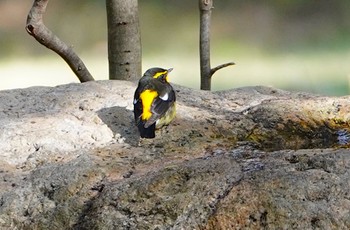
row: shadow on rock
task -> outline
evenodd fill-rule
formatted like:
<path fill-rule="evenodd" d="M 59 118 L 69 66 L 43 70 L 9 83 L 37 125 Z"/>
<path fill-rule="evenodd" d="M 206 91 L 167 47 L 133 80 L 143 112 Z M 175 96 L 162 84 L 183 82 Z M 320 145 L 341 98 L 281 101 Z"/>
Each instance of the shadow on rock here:
<path fill-rule="evenodd" d="M 116 138 L 118 138 L 118 133 L 120 136 L 120 138 L 123 138 L 125 142 L 133 146 L 137 145 L 139 141 L 139 134 L 134 122 L 133 115 L 132 111 L 128 110 L 124 107 L 111 107 L 107 108 L 104 108 L 98 111 L 98 115 L 103 122 L 111 129 Z"/>

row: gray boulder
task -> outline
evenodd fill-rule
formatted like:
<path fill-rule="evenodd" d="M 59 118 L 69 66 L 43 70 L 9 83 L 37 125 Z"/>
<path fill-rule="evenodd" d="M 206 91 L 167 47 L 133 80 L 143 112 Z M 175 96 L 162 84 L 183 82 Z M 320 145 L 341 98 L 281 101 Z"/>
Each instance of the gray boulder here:
<path fill-rule="evenodd" d="M 294 93 L 266 87 L 249 87 L 219 92 L 206 92 L 175 86 L 177 93 L 177 117 L 169 126 L 157 131 L 155 139 L 140 140 L 133 120 L 132 99 L 136 84 L 122 81 L 100 81 L 80 84 L 71 84 L 54 87 L 37 87 L 4 91 L 0 91 L 0 229 L 328 229 L 350 229 L 350 154 L 349 148 L 350 97 L 325 97 L 303 93 Z"/>

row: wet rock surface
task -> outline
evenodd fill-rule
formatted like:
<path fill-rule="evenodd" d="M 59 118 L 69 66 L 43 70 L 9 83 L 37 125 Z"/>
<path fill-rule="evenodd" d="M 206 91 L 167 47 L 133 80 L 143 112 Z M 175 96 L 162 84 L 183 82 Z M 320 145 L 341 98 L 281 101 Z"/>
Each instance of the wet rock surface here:
<path fill-rule="evenodd" d="M 220 92 L 206 92 L 175 86 L 178 98 L 176 119 L 167 127 L 156 132 L 156 139 L 140 140 L 133 121 L 132 100 L 135 84 L 121 81 L 102 81 L 51 87 L 37 87 L 0 92 L 0 229 L 261 229 L 318 229 L 350 229 L 350 167 L 349 134 L 350 112 L 349 97 L 324 97 L 302 93 L 293 93 L 266 87 L 249 87 Z"/>

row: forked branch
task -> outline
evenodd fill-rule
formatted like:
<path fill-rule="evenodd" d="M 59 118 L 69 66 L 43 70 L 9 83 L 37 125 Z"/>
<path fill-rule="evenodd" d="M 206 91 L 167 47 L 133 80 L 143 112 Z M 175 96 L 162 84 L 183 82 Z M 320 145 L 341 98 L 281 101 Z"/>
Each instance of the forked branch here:
<path fill-rule="evenodd" d="M 45 13 L 47 5 L 50 0 L 34 0 L 33 5 L 27 17 L 26 30 L 29 34 L 35 38 L 38 42 L 57 53 L 59 55 L 64 59 L 78 78 L 80 82 L 93 81 L 94 79 L 82 61 L 78 56 L 73 50 L 72 48 L 67 45 L 63 42 L 56 36 L 44 25 L 43 18 L 43 14 Z"/>
<path fill-rule="evenodd" d="M 203 90 L 211 90 L 211 79 L 214 73 L 220 69 L 229 66 L 236 64 L 231 62 L 220 65 L 214 68 L 211 68 L 210 59 L 210 33 L 211 13 L 213 6 L 213 0 L 199 0 L 200 20 L 200 63 L 201 83 L 200 88 Z"/>

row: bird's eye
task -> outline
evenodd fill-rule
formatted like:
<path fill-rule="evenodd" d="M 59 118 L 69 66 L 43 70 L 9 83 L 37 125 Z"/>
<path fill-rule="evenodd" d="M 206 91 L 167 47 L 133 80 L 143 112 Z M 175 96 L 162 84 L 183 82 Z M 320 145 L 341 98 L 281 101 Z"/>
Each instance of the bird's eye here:
<path fill-rule="evenodd" d="M 160 78 L 162 81 L 166 81 L 166 79 L 167 75 L 165 74 L 164 74 L 160 76 Z"/>

